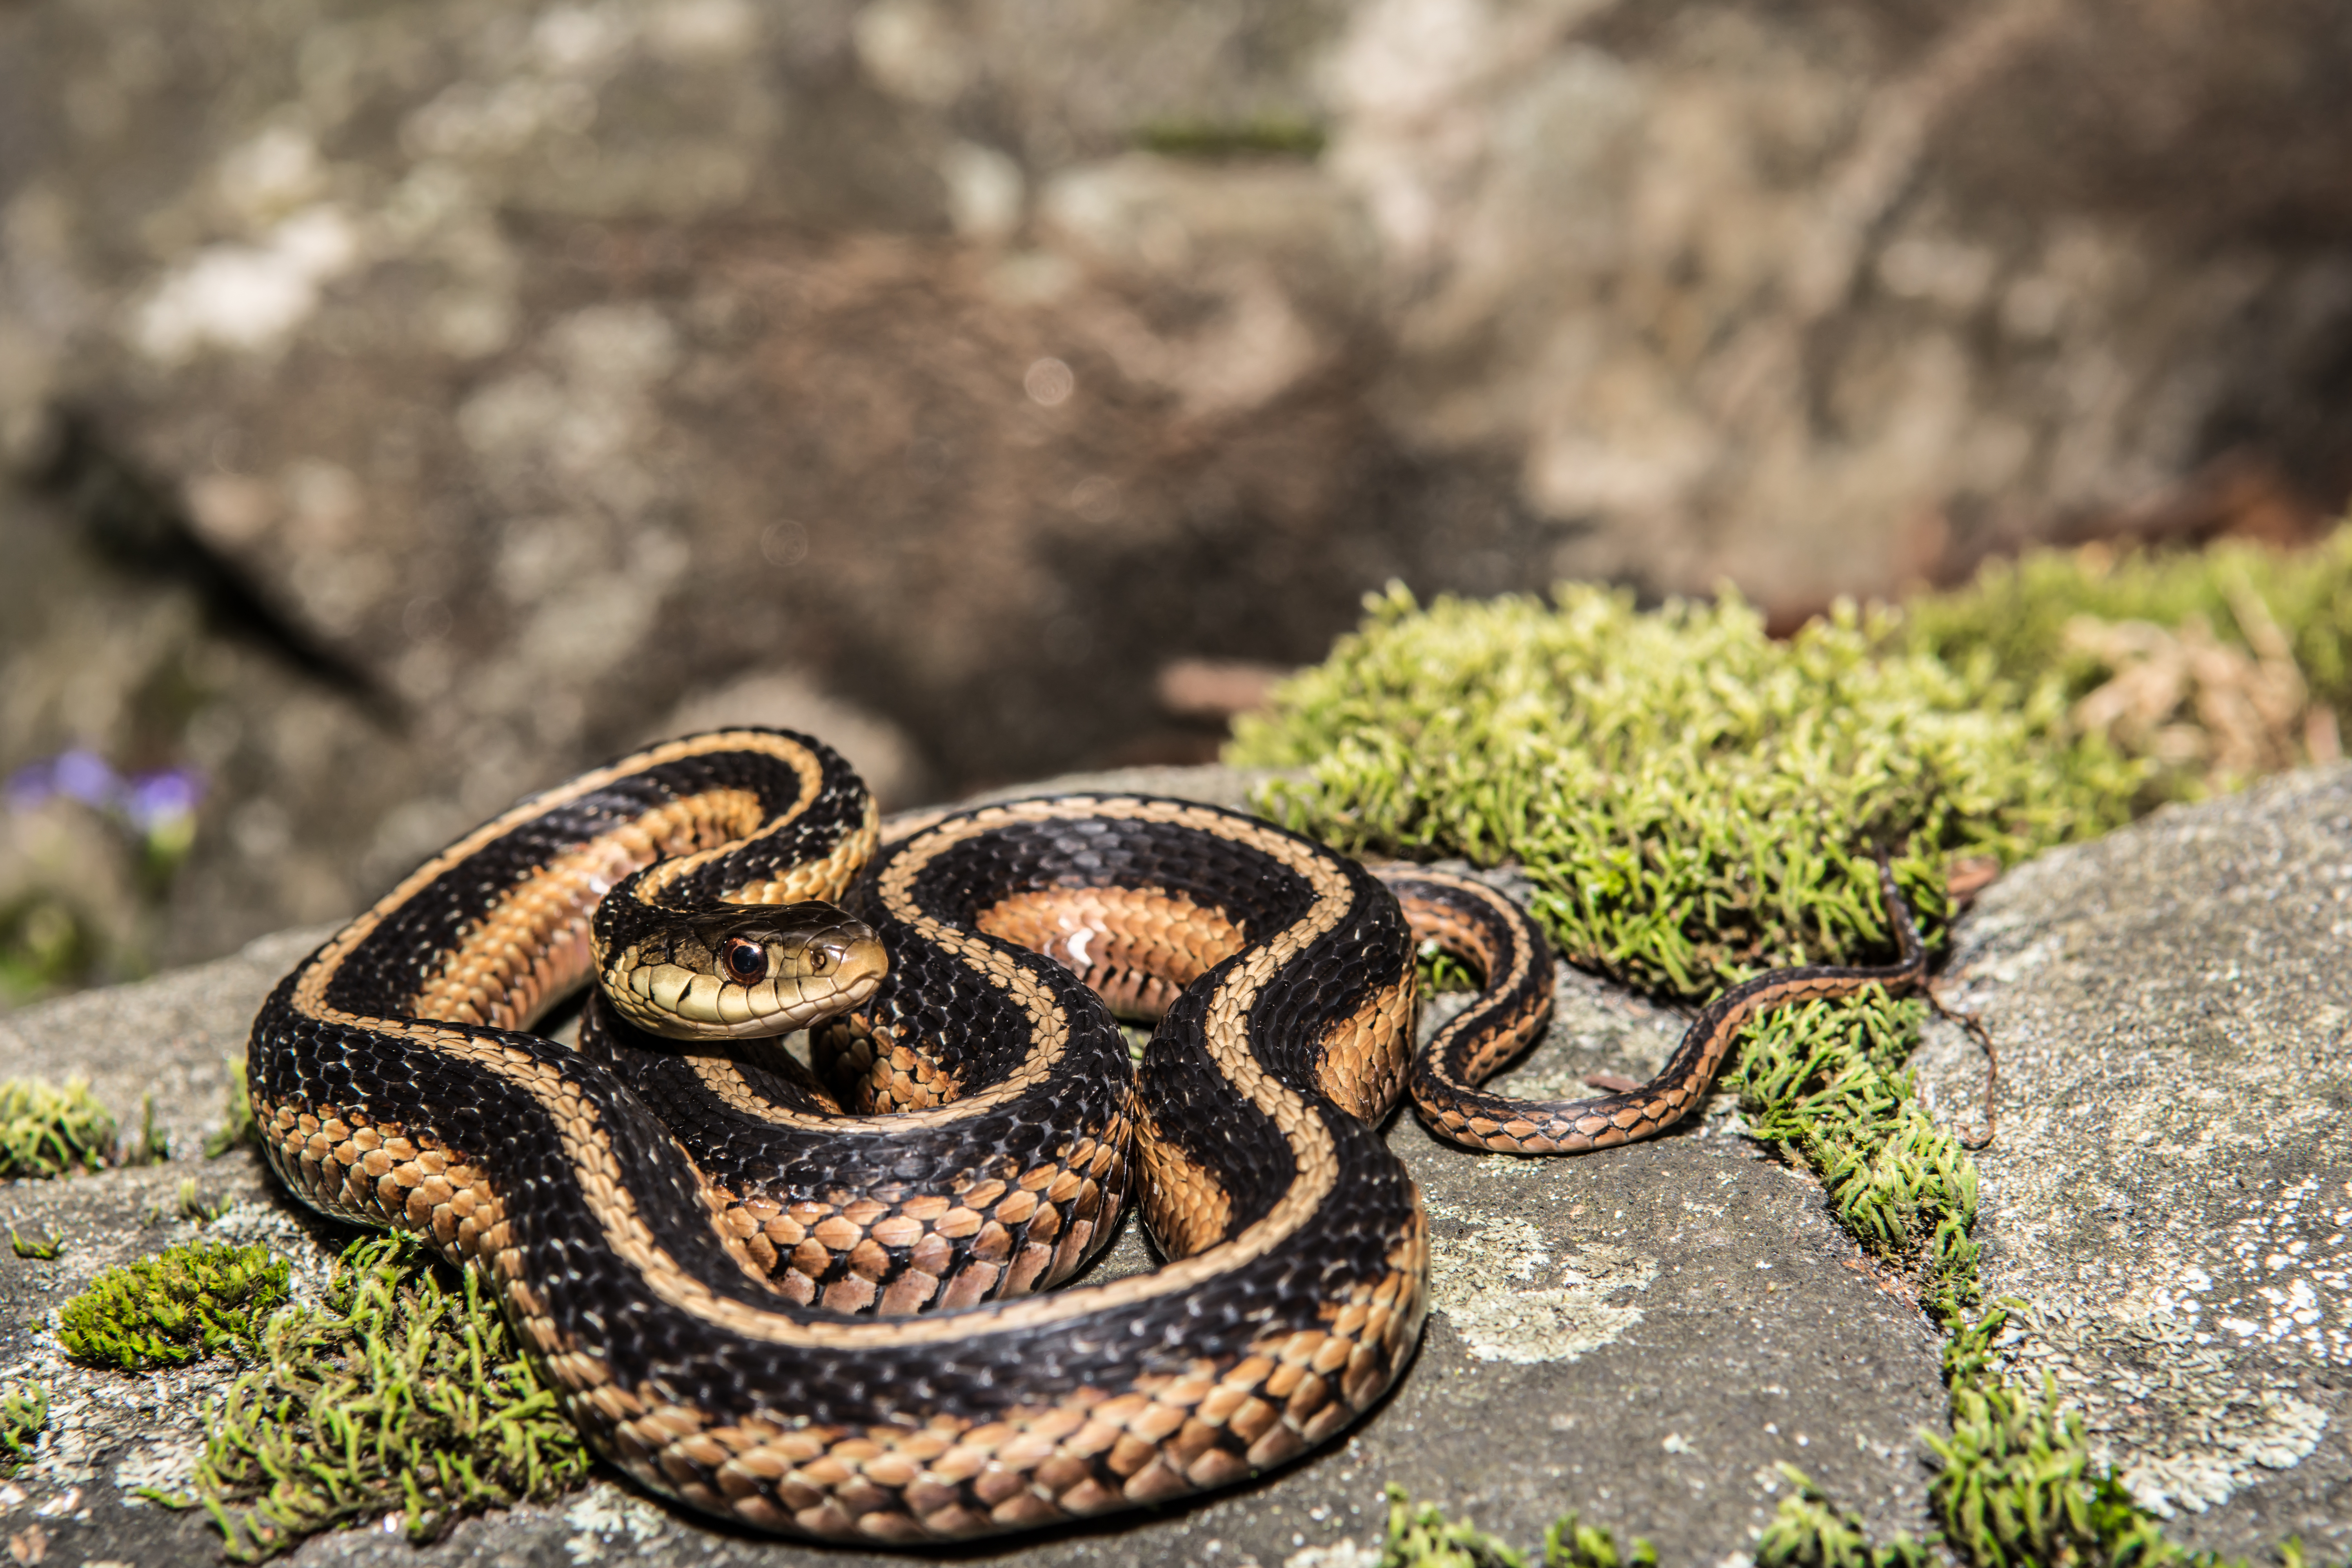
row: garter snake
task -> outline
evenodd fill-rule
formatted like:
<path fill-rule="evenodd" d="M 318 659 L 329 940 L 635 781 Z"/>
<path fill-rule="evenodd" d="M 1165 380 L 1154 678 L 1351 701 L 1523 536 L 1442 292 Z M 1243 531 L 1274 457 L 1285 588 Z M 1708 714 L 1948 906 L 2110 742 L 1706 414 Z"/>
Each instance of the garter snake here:
<path fill-rule="evenodd" d="M 821 743 L 782 731 L 735 729 L 656 745 L 522 804 L 436 856 L 288 975 L 256 1017 L 247 1071 L 269 1161 L 294 1193 L 331 1215 L 423 1233 L 446 1258 L 482 1269 L 572 1418 L 597 1448 L 646 1485 L 704 1510 L 788 1534 L 891 1542 L 990 1534 L 1164 1500 L 1239 1480 L 1325 1442 L 1380 1398 L 1412 1354 L 1426 1307 L 1428 1232 L 1414 1186 L 1379 1131 L 1408 1081 L 1433 1131 L 1486 1149 L 1542 1152 L 1604 1147 L 1656 1133 L 1696 1101 L 1742 1021 L 1778 1003 L 1918 978 L 1923 958 L 1890 876 L 1881 881 L 1905 953 L 1892 967 L 1775 971 L 1732 991 L 1702 1014 L 1665 1073 L 1638 1090 L 1556 1105 L 1503 1100 L 1476 1088 L 1541 1030 L 1551 1005 L 1551 960 L 1518 907 L 1476 880 L 1402 866 L 1381 874 L 1263 821 L 1202 805 L 1118 794 L 1041 798 L 879 824 L 856 775 Z M 1481 995 L 1416 1057 L 1411 1048 L 1416 942 L 1458 952 L 1486 976 Z M 1101 1248 L 1131 1198 L 1168 1261 L 1158 1271 L 1045 1294 Z M 531 1032 L 538 1016 L 599 970 L 575 1047 Z M 1138 1066 L 1113 1012 L 1160 1019 Z M 811 1031 L 807 1063 L 768 1036 L 846 1005 Z M 704 1037 L 661 1040 L 644 1023 Z"/>

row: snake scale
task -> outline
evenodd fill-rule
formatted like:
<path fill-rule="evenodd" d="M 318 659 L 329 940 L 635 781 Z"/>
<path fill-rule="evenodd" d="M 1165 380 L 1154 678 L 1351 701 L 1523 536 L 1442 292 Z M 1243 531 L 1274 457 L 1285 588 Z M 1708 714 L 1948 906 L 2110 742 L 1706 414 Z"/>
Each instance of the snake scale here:
<path fill-rule="evenodd" d="M 1060 795 L 880 824 L 856 774 L 819 742 L 743 728 L 657 744 L 523 803 L 435 857 L 288 975 L 256 1017 L 247 1073 L 269 1160 L 293 1193 L 333 1216 L 420 1233 L 451 1260 L 482 1268 L 572 1418 L 597 1449 L 653 1489 L 754 1528 L 819 1538 L 902 1543 L 1019 1530 L 1167 1500 L 1244 1479 L 1328 1441 L 1381 1398 L 1412 1353 L 1425 1310 L 1429 1235 L 1415 1188 L 1380 1130 L 1407 1084 L 1435 1132 L 1487 1150 L 1573 1152 L 1654 1135 L 1699 1099 L 1740 1025 L 1766 1006 L 1918 978 L 1923 959 L 1890 877 L 1882 883 L 1905 952 L 1894 966 L 1774 971 L 1718 998 L 1651 1085 L 1584 1101 L 1531 1104 L 1479 1090 L 1548 1021 L 1551 960 L 1518 908 L 1478 881 L 1405 866 L 1381 874 L 1263 821 L 1202 805 L 1131 795 Z M 1415 947 L 1424 939 L 1463 956 L 1486 977 L 1474 1005 L 1413 1052 Z M 1056 1290 L 1105 1245 L 1131 1202 L 1167 1260 L 1157 1271 Z M 535 1021 L 593 975 L 576 1047 L 531 1032 Z M 1138 1063 L 1117 1016 L 1158 1019 Z M 806 1062 L 774 1037 L 811 1024 Z"/>

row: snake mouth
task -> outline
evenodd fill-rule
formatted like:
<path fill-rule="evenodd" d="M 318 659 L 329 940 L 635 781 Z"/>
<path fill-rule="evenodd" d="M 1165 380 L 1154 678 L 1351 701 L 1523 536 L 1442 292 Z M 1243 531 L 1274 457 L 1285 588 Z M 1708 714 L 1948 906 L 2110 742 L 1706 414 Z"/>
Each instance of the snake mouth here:
<path fill-rule="evenodd" d="M 809 902 L 686 918 L 639 942 L 604 972 L 604 990 L 617 1010 L 637 1026 L 665 1037 L 689 1040 L 752 1038 L 790 1033 L 870 999 L 889 968 L 887 953 L 873 930 L 828 903 Z"/>

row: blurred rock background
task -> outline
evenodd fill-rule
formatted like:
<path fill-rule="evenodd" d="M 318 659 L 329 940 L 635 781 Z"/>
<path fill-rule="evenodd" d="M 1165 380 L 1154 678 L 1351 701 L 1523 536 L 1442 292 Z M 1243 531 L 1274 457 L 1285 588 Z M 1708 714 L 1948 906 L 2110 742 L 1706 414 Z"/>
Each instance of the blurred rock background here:
<path fill-rule="evenodd" d="M 426 852 L 519 795 L 658 732 L 734 719 L 793 724 L 835 738 L 896 805 L 1077 766 L 1203 759 L 1270 670 L 1318 658 L 1381 582 L 1485 595 L 1579 576 L 1699 593 L 1727 578 L 1789 626 L 1840 594 L 1895 595 L 2037 539 L 2309 538 L 2352 489 L 2352 14 L 2326 0 L 2144 5 L 2115 0 L 1203 1 L 1171 10 L 1099 0 L 359 2 L 0 1 L 0 999 L 222 952 L 265 930 L 349 912 Z"/>

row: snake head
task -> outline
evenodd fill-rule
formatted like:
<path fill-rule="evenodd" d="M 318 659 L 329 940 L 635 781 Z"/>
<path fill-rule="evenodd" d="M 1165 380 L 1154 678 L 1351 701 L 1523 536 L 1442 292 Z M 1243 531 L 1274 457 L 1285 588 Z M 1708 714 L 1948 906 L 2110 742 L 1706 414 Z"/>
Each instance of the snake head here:
<path fill-rule="evenodd" d="M 888 969 L 887 953 L 872 929 L 830 904 L 814 901 L 681 916 L 642 936 L 604 964 L 601 982 L 608 998 L 624 1016 L 648 1032 L 676 1039 L 743 1038 L 783 1035 L 859 1005 L 872 995 Z"/>

